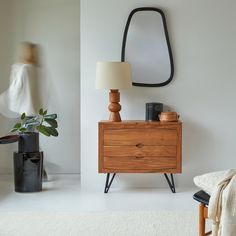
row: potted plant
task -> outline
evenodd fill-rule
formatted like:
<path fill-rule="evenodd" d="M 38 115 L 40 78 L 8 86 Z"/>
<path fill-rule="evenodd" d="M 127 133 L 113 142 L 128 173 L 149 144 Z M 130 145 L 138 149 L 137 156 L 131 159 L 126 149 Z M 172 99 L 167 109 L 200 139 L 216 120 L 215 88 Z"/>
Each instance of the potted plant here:
<path fill-rule="evenodd" d="M 18 152 L 14 152 L 14 169 L 15 191 L 18 192 L 37 192 L 42 190 L 42 184 L 43 162 L 43 152 L 39 152 L 39 133 L 49 137 L 52 136 L 57 137 L 58 133 L 57 129 L 58 127 L 57 118 L 57 114 L 48 114 L 46 110 L 40 109 L 38 115 L 32 117 L 26 116 L 25 112 L 20 116 L 20 121 L 15 124 L 11 130 L 12 133 L 18 133 L 18 135 L 14 135 L 6 136 L 0 139 L 0 143 L 6 143 L 10 143 L 14 141 L 18 141 Z"/>
<path fill-rule="evenodd" d="M 58 136 L 58 130 L 57 132 L 58 125 L 56 120 L 57 118 L 57 114 L 47 114 L 47 110 L 44 111 L 41 107 L 37 116 L 29 117 L 24 112 L 21 116 L 21 121 L 16 123 L 10 132 L 14 133 L 18 131 L 19 137 L 19 143 L 18 148 L 19 146 L 19 152 L 34 152 L 39 150 L 39 133 L 49 137 L 50 136 Z"/>

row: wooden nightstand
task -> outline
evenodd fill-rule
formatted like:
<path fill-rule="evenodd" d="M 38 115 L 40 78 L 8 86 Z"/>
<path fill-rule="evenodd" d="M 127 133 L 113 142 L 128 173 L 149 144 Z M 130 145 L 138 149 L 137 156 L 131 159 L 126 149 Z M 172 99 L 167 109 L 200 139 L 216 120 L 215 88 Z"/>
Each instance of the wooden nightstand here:
<path fill-rule="evenodd" d="M 107 175 L 104 193 L 108 192 L 116 173 L 162 173 L 164 174 L 172 192 L 175 193 L 175 188 L 173 174 L 182 172 L 182 122 L 157 122 L 135 121 L 129 120 L 131 121 L 114 122 L 104 121 L 99 122 L 99 173 L 106 173 Z M 110 173 L 114 173 L 111 179 L 110 181 Z M 168 174 L 170 174 L 170 180 Z"/>

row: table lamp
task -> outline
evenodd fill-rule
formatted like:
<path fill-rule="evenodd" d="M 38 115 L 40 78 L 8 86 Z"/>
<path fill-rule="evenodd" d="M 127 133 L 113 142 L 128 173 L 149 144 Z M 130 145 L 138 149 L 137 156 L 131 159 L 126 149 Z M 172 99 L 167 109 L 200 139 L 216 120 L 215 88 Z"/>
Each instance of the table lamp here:
<path fill-rule="evenodd" d="M 121 109 L 121 105 L 119 104 L 120 100 L 120 96 L 119 89 L 127 88 L 131 88 L 132 86 L 131 73 L 131 67 L 129 63 L 125 62 L 98 62 L 97 64 L 96 75 L 96 88 L 99 89 L 110 89 L 109 97 L 110 101 L 108 108 L 110 112 L 110 113 L 109 121 L 116 122 L 120 122 L 121 118 L 119 112 Z"/>

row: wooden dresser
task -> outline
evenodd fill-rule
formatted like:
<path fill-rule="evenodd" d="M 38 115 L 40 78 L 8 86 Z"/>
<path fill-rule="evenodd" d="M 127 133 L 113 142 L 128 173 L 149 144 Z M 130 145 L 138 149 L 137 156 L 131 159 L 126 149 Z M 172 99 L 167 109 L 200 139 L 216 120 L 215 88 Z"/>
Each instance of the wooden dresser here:
<path fill-rule="evenodd" d="M 105 192 L 108 192 L 116 173 L 163 173 L 165 176 L 172 192 L 175 192 L 173 174 L 177 173 L 181 173 L 182 169 L 181 149 L 182 149 L 182 122 L 157 122 L 135 121 L 129 120 L 131 121 L 113 122 L 105 121 L 99 122 L 99 173 L 107 173 L 107 176 L 105 188 Z M 110 178 L 110 173 L 114 173 L 111 179 Z M 168 172 L 171 176 L 170 180 L 167 174 Z"/>

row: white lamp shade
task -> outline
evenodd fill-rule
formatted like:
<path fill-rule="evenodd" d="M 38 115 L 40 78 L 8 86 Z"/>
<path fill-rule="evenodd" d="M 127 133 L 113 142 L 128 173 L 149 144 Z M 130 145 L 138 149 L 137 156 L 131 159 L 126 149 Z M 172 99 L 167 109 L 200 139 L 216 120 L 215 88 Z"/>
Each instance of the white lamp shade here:
<path fill-rule="evenodd" d="M 97 63 L 96 74 L 96 88 L 99 89 L 117 89 L 130 88 L 132 87 L 131 72 L 131 67 L 129 63 L 125 62 L 99 62 Z"/>

